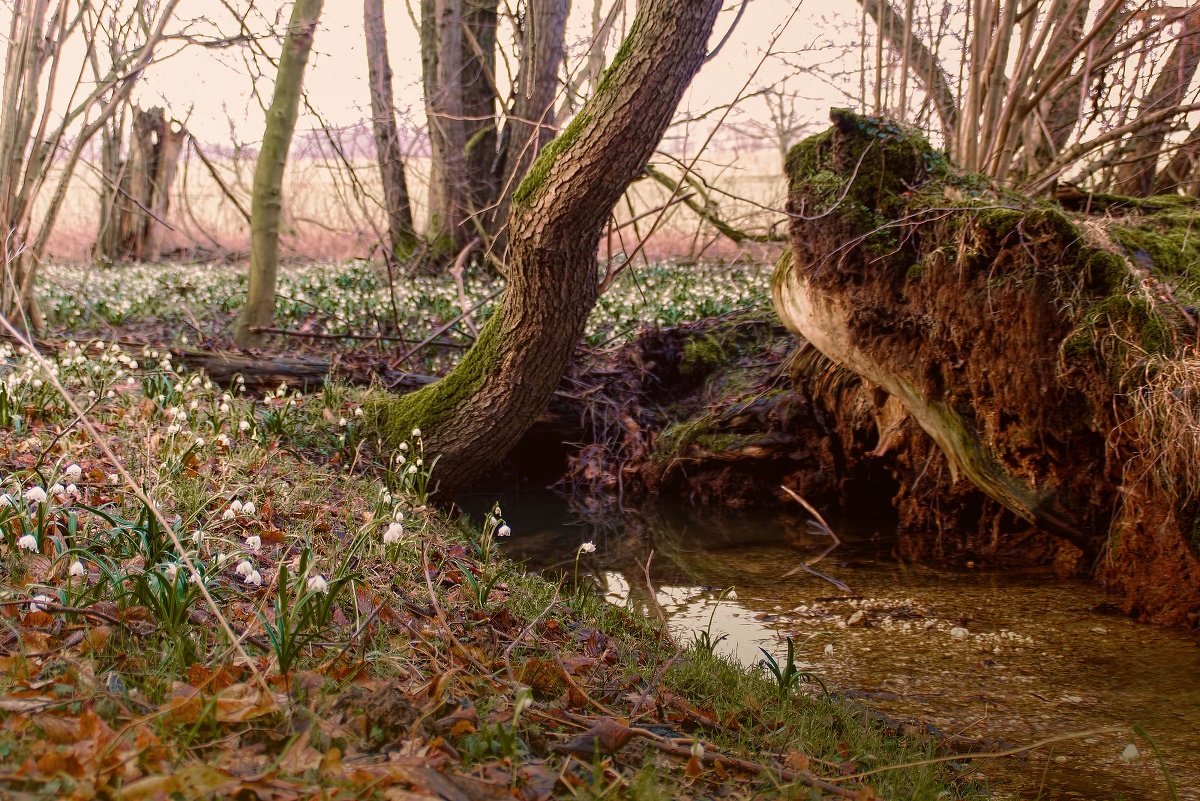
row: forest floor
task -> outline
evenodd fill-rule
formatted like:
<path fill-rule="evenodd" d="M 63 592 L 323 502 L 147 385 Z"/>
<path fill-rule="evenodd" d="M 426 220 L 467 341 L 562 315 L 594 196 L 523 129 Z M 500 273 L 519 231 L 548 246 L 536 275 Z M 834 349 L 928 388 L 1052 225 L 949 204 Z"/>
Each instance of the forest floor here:
<path fill-rule="evenodd" d="M 509 533 L 499 507 L 482 522 L 453 516 L 430 503 L 436 483 L 436 455 L 424 453 L 419 431 L 394 458 L 376 453 L 359 426 L 361 391 L 330 382 L 307 394 L 219 386 L 173 362 L 167 349 L 193 344 L 218 324 L 201 310 L 225 308 L 210 295 L 178 314 L 152 308 L 154 294 L 131 279 L 127 309 L 121 293 L 78 300 L 79 316 L 49 302 L 56 350 L 42 354 L 0 345 L 0 492 L 0 789 L 5 798 L 612 798 L 762 797 L 935 799 L 979 797 L 930 739 L 894 736 L 868 720 L 862 709 L 826 698 L 790 661 L 751 671 L 713 653 L 712 641 L 672 644 L 659 621 L 635 616 L 570 581 L 533 577 L 496 554 L 497 539 Z M 312 288 L 314 298 L 346 308 L 363 301 L 363 272 L 335 293 Z M 332 318 L 309 311 L 280 324 L 322 331 Z M 456 311 L 445 299 L 418 320 L 428 328 Z M 165 287 L 187 272 L 167 269 L 150 279 Z M 601 322 L 592 334 L 611 338 L 615 329 Z M 693 302 L 696 284 L 675 297 Z"/>

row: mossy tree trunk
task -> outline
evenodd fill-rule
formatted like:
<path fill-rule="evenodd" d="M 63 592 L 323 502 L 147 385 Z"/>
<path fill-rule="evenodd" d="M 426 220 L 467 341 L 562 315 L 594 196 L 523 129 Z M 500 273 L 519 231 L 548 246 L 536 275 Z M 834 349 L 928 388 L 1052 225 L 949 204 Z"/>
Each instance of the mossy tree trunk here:
<path fill-rule="evenodd" d="M 422 429 L 429 452 L 441 455 L 435 472 L 444 498 L 496 465 L 545 408 L 580 337 L 597 295 L 597 251 L 603 227 L 618 197 L 640 173 L 668 125 L 678 101 L 701 64 L 721 0 L 644 0 L 629 34 L 595 93 L 560 137 L 545 148 L 515 192 L 508 225 L 511 233 L 508 290 L 471 350 L 448 376 L 430 387 L 404 397 L 379 399 L 371 404 L 371 417 L 389 445 L 397 445 L 415 426 Z"/>
<path fill-rule="evenodd" d="M 295 0 L 278 66 L 272 102 L 267 112 L 263 143 L 256 163 L 253 183 L 251 213 L 251 252 L 247 300 L 235 325 L 234 340 L 241 348 L 260 344 L 264 336 L 254 329 L 269 327 L 273 318 L 279 250 L 279 231 L 282 214 L 282 185 L 289 150 L 295 126 L 305 70 L 324 0 Z"/>
<path fill-rule="evenodd" d="M 382 182 L 390 248 L 388 255 L 389 262 L 406 259 L 418 249 L 419 241 L 415 231 L 405 173 L 405 162 L 401 151 L 393 98 L 392 75 L 387 49 L 387 36 L 383 13 L 383 0 L 364 0 L 364 27 L 368 65 L 374 143 Z"/>

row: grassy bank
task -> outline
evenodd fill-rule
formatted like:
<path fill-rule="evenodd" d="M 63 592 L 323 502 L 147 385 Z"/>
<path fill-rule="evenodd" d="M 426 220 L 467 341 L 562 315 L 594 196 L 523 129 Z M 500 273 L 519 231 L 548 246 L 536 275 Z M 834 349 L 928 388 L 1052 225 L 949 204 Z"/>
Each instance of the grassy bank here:
<path fill-rule="evenodd" d="M 360 439 L 355 394 L 335 386 L 304 397 L 284 392 L 257 399 L 179 372 L 157 351 L 85 342 L 64 347 L 49 364 L 28 353 L 0 352 L 5 372 L 0 399 L 0 474 L 4 482 L 0 547 L 0 789 L 10 798 L 301 797 L 346 798 L 563 798 L 824 797 L 923 799 L 966 797 L 939 763 L 873 772 L 931 757 L 931 742 L 885 737 L 856 710 L 823 700 L 818 686 L 734 666 L 697 644 L 682 650 L 664 639 L 657 624 L 524 572 L 494 554 L 496 539 L 508 533 L 500 509 L 481 528 L 446 516 L 429 505 L 437 464 L 416 433 L 401 456 L 385 460 Z"/>

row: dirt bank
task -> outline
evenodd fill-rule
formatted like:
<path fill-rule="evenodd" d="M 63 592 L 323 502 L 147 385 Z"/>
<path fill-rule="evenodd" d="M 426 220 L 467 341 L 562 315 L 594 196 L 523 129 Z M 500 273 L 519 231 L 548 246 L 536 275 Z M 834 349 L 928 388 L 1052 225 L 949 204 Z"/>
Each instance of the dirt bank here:
<path fill-rule="evenodd" d="M 1160 623 L 1195 623 L 1200 604 L 1196 458 L 1200 453 L 1200 379 L 1193 293 L 1200 270 L 1196 236 L 1186 237 L 1200 211 L 1187 201 L 1169 198 L 1140 202 L 1117 198 L 1075 199 L 1078 210 L 993 190 L 981 178 L 960 174 L 919 136 L 886 123 L 835 111 L 832 128 L 797 145 L 789 161 L 792 260 L 777 271 L 773 287 L 780 318 L 821 352 L 847 388 L 831 407 L 843 450 L 887 465 L 898 484 L 896 499 L 902 554 L 913 558 L 964 557 L 1002 563 L 1055 563 L 1065 572 L 1090 574 L 1123 594 L 1126 612 Z M 869 452 L 845 446 L 861 434 L 861 402 L 870 397 L 879 440 Z"/>

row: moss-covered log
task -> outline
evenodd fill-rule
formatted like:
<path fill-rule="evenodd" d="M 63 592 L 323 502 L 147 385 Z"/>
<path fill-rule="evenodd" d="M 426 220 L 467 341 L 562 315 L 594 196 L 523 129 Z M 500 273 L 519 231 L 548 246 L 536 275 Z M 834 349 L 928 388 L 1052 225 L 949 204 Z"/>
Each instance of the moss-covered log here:
<path fill-rule="evenodd" d="M 912 434 L 901 447 L 878 448 L 873 458 L 887 459 L 902 486 L 898 500 L 905 552 L 914 555 L 953 554 L 1010 561 L 1056 561 L 1066 569 L 1093 573 L 1124 593 L 1127 610 L 1165 623 L 1194 619 L 1200 608 L 1200 469 L 1200 361 L 1195 357 L 1197 289 L 1200 285 L 1200 207 L 1182 199 L 1081 198 L 1072 208 L 994 190 L 983 178 L 960 173 L 921 137 L 887 122 L 835 110 L 832 128 L 795 146 L 789 157 L 792 262 L 775 272 L 774 301 L 783 321 L 828 357 L 904 407 Z"/>

